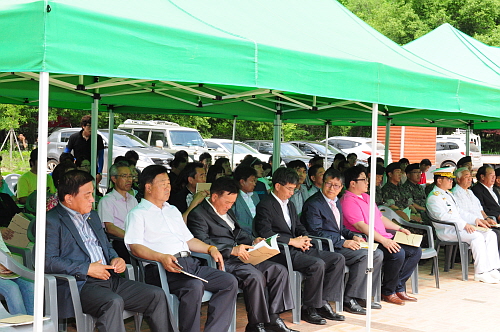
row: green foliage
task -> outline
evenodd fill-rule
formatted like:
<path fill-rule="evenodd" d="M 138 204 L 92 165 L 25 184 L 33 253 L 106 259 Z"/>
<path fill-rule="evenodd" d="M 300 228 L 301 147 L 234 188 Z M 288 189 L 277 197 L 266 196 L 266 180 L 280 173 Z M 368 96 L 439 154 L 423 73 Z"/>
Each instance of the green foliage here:
<path fill-rule="evenodd" d="M 22 160 L 18 150 L 13 150 L 11 159 L 10 156 L 9 150 L 4 148 L 4 149 L 0 154 L 3 159 L 1 163 L 0 161 L 2 175 L 12 174 L 10 173 L 22 174 L 26 172 L 30 169 L 29 162 L 30 151 L 22 151 L 22 156 L 23 154 L 24 161 Z"/>

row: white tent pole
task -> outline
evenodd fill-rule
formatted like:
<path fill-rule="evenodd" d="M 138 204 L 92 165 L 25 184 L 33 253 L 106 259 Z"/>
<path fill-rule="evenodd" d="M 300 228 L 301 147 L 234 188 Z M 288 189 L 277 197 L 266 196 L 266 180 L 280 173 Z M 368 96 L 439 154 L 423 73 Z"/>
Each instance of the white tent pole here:
<path fill-rule="evenodd" d="M 280 156 L 281 148 L 281 135 L 282 129 L 281 131 L 282 126 L 281 113 L 282 115 L 281 108 L 281 104 L 278 103 L 276 106 L 277 110 L 274 123 L 273 144 L 273 149 L 272 168 L 273 172 L 278 168 L 280 167 L 281 160 Z"/>
<path fill-rule="evenodd" d="M 108 147 L 107 164 L 107 168 L 103 169 L 103 173 L 106 172 L 107 176 L 107 186 L 109 189 L 111 181 L 109 174 L 109 169 L 113 163 L 113 159 L 114 133 L 114 112 L 113 107 L 109 107 L 108 109 L 109 113 L 109 123 L 108 130 L 109 128 Z"/>
<path fill-rule="evenodd" d="M 369 216 L 368 256 L 367 267 L 367 283 L 366 306 L 366 331 L 371 331 L 371 321 L 372 311 L 371 307 L 372 297 L 373 262 L 374 231 L 374 224 L 376 204 L 375 202 L 376 182 L 376 159 L 372 159 L 370 167 L 370 187 Z M 378 104 L 373 104 L 372 115 L 372 151 L 376 151 L 377 142 L 378 108 Z"/>
<path fill-rule="evenodd" d="M 326 123 L 326 131 L 325 136 L 326 134 L 325 147 L 325 152 L 324 167 L 325 171 L 328 167 L 328 161 L 329 143 L 328 141 L 329 137 L 329 130 L 330 120 L 327 120 Z"/>
<path fill-rule="evenodd" d="M 234 170 L 235 167 L 234 158 L 235 145 L 235 141 L 236 125 L 237 117 L 235 114 L 233 122 L 232 135 L 232 144 L 231 161 L 231 166 Z"/>
<path fill-rule="evenodd" d="M 94 98 L 93 102 L 91 106 L 92 107 L 91 116 L 91 174 L 95 179 L 97 168 L 97 141 L 98 119 L 98 115 L 99 99 Z M 96 184 L 95 190 L 98 190 L 98 185 Z"/>
<path fill-rule="evenodd" d="M 400 159 L 403 158 L 404 158 L 405 152 L 405 130 L 406 126 L 402 126 L 401 131 L 401 136 L 400 143 L 401 141 L 400 152 Z"/>
<path fill-rule="evenodd" d="M 49 89 L 49 72 L 41 72 L 39 80 L 39 98 L 38 131 L 38 155 L 37 178 L 37 198 L 36 213 L 37 217 L 36 222 L 36 233 L 38 239 L 45 239 L 46 227 L 46 190 L 41 188 L 47 188 L 47 152 L 48 130 L 48 111 Z M 34 331 L 43 331 L 44 290 L 45 252 L 45 241 L 37 241 L 36 249 L 35 262 L 34 309 Z"/>
<path fill-rule="evenodd" d="M 384 165 L 386 168 L 389 163 L 388 159 L 389 155 L 390 135 L 390 129 L 392 122 L 392 118 L 386 117 L 386 125 L 385 140 L 384 159 Z M 376 144 L 376 139 L 375 142 Z"/>
<path fill-rule="evenodd" d="M 465 143 L 466 149 L 466 156 L 469 156 L 470 154 L 470 137 L 472 124 L 469 120 L 469 122 L 467 122 L 466 137 L 466 145 Z"/>

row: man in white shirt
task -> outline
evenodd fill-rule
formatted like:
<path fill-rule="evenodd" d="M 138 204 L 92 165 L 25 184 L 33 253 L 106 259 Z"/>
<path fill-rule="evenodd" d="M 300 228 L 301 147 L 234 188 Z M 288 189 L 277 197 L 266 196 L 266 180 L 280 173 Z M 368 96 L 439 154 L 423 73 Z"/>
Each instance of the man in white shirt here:
<path fill-rule="evenodd" d="M 201 300 L 205 289 L 213 293 L 208 305 L 208 316 L 204 332 L 216 332 L 227 331 L 233 317 L 238 287 L 236 278 L 228 273 L 217 270 L 207 266 L 201 266 L 200 261 L 190 256 L 192 251 L 210 254 L 223 271 L 224 265 L 222 255 L 215 246 L 207 244 L 195 238 L 188 229 L 179 210 L 175 207 L 166 202 L 170 194 L 170 183 L 166 168 L 160 165 L 149 165 L 141 174 L 140 187 L 144 193 L 144 199 L 128 214 L 126 224 L 125 242 L 135 256 L 160 262 L 166 270 L 170 291 L 179 298 L 179 328 L 181 332 L 196 332 L 200 330 L 200 320 Z M 159 272 L 156 265 L 149 264 L 146 268 L 146 282 L 160 287 Z M 182 269 L 187 272 L 208 280 L 208 284 L 179 272 Z"/>
<path fill-rule="evenodd" d="M 118 255 L 124 259 L 126 263 L 130 263 L 130 258 L 127 249 L 124 244 L 123 239 L 125 235 L 125 223 L 128 212 L 134 208 L 138 203 L 135 197 L 128 193 L 132 186 L 132 181 L 133 177 L 128 163 L 124 162 L 118 162 L 110 167 L 109 174 L 114 185 L 113 189 L 100 200 L 98 206 L 98 213 L 101 220 L 104 224 L 107 233 L 113 237 L 112 245 Z"/>
<path fill-rule="evenodd" d="M 500 261 L 498 253 L 497 240 L 495 234 L 490 231 L 483 232 L 474 230 L 475 220 L 464 220 L 460 214 L 456 199 L 450 191 L 453 183 L 453 167 L 438 169 L 434 171 L 434 178 L 435 186 L 428 196 L 426 204 L 428 212 L 432 218 L 457 224 L 462 241 L 469 243 L 473 254 L 474 260 L 475 280 L 487 283 L 498 283 L 500 279 Z M 437 235 L 441 240 L 448 241 L 457 241 L 457 235 L 454 227 L 450 225 L 446 225 L 438 223 L 434 223 Z"/>

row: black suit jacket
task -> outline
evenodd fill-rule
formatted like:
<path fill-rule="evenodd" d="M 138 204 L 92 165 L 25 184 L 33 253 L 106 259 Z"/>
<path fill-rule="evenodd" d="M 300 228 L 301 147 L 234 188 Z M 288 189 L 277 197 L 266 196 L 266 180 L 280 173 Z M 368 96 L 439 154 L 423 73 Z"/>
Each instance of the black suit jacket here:
<path fill-rule="evenodd" d="M 301 222 L 312 235 L 330 238 L 333 242 L 334 248 L 341 248 L 345 240 L 340 237 L 342 236 L 346 239 L 352 239 L 355 234 L 349 230 L 345 228 L 342 222 L 342 211 L 340 201 L 337 200 L 336 205 L 340 213 L 340 229 L 329 205 L 323 196 L 322 192 L 319 191 L 309 198 L 304 204 L 301 216 Z"/>
<path fill-rule="evenodd" d="M 478 198 L 482 206 L 485 213 L 489 216 L 495 216 L 498 221 L 498 216 L 500 216 L 500 206 L 491 195 L 489 191 L 485 187 L 485 186 L 480 183 L 476 183 L 471 189 L 476 197 Z M 498 197 L 496 193 L 494 194 Z"/>
<path fill-rule="evenodd" d="M 168 202 L 172 205 L 176 206 L 181 213 L 185 213 L 188 208 L 188 206 L 186 202 L 186 199 L 187 195 L 191 192 L 185 187 L 180 191 L 171 196 Z"/>
<path fill-rule="evenodd" d="M 242 244 L 251 245 L 255 238 L 241 228 L 236 220 L 236 216 L 231 209 L 227 213 L 235 223 L 235 227 L 234 232 L 224 220 L 217 215 L 212 207 L 205 199 L 200 204 L 189 213 L 187 221 L 187 226 L 195 237 L 208 244 L 216 246 L 223 256 L 224 260 L 229 258 L 233 247 Z"/>
<path fill-rule="evenodd" d="M 54 273 L 65 274 L 74 276 L 77 282 L 78 289 L 81 290 L 88 277 L 87 274 L 89 266 L 92 262 L 88 251 L 83 241 L 68 212 L 59 204 L 47 213 L 46 234 L 45 273 Z M 94 232 L 103 251 L 104 256 L 108 264 L 114 258 L 119 257 L 108 240 L 102 227 L 101 221 L 96 211 L 92 210 L 87 221 Z M 70 298 L 69 288 L 67 284 L 63 284 L 58 287 L 59 314 L 63 317 L 59 318 L 72 317 L 73 307 Z"/>
<path fill-rule="evenodd" d="M 294 238 L 303 235 L 307 237 L 308 233 L 305 228 L 301 223 L 297 214 L 295 206 L 291 201 L 288 201 L 288 209 L 291 220 L 291 229 L 286 222 L 280 204 L 272 194 L 269 194 L 263 199 L 259 203 L 256 208 L 256 215 L 254 219 L 255 229 L 258 235 L 265 238 L 278 234 L 280 235 L 277 241 L 288 244 L 291 238 Z"/>

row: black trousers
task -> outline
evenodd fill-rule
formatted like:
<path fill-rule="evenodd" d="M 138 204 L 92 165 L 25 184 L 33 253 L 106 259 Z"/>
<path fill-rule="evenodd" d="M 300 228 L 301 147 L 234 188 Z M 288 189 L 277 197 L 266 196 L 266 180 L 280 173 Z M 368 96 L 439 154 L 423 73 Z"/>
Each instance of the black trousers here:
<path fill-rule="evenodd" d="M 244 263 L 237 257 L 233 256 L 225 261 L 226 271 L 234 275 L 238 281 L 239 288 L 243 290 L 249 324 L 264 323 L 270 322 L 270 314 L 278 314 L 287 310 L 293 309 L 293 301 L 289 281 L 287 269 L 282 265 L 274 262 L 268 261 L 261 262 L 260 264 L 254 265 Z"/>
<path fill-rule="evenodd" d="M 231 274 L 206 266 L 201 266 L 199 260 L 191 257 L 177 259 L 179 263 L 183 267 L 185 271 L 198 276 L 209 281 L 206 283 L 180 273 L 175 273 L 167 272 L 167 279 L 170 291 L 179 298 L 179 330 L 182 332 L 200 332 L 200 321 L 201 301 L 205 290 L 212 292 L 212 296 L 208 303 L 208 312 L 204 332 L 222 332 L 227 331 L 233 317 L 238 289 L 238 284 L 236 278 Z M 149 264 L 146 268 L 146 283 L 161 287 L 160 279 L 157 265 Z"/>
<path fill-rule="evenodd" d="M 322 251 L 313 248 L 304 252 L 303 251 L 290 246 L 290 251 L 293 269 L 302 273 L 305 278 L 303 292 L 303 305 L 309 307 L 320 308 L 328 301 L 342 301 L 342 292 L 344 281 L 345 258 L 340 254 L 334 252 Z M 278 262 L 286 266 L 286 261 L 283 253 L 270 258 L 274 261 Z"/>
<path fill-rule="evenodd" d="M 143 313 L 152 331 L 158 332 L 163 331 L 173 331 L 170 323 L 168 319 L 168 312 L 166 299 L 163 290 L 159 288 L 134 281 L 127 280 L 116 275 L 112 274 L 111 278 L 107 280 L 102 280 L 89 277 L 87 281 L 83 286 L 80 292 L 81 303 L 83 312 L 97 318 L 96 326 L 99 332 L 125 332 L 123 316 L 123 311 L 126 310 Z"/>
<path fill-rule="evenodd" d="M 347 248 L 335 248 L 335 252 L 341 254 L 345 257 L 345 265 L 349 267 L 349 274 L 344 293 L 344 300 L 347 301 L 352 298 L 361 299 L 366 299 L 367 277 L 366 271 L 367 267 L 368 251 L 367 249 L 352 250 Z M 381 269 L 384 256 L 381 250 L 378 249 L 374 251 L 373 262 L 372 296 L 374 296 L 376 290 L 375 288 L 381 276 Z"/>
<path fill-rule="evenodd" d="M 420 260 L 422 253 L 421 247 L 417 247 L 400 244 L 401 248 L 399 252 L 394 253 L 390 253 L 384 246 L 380 245 L 378 247 L 384 253 L 383 268 L 382 295 L 390 295 L 396 292 L 402 292 L 406 290 L 405 284 L 411 275 Z"/>

